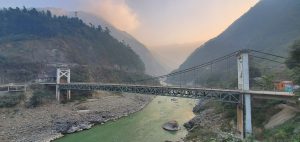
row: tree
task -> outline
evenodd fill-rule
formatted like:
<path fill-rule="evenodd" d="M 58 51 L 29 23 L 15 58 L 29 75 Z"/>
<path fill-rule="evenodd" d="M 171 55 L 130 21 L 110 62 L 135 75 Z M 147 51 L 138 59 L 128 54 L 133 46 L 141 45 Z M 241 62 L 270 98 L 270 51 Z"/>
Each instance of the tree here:
<path fill-rule="evenodd" d="M 102 25 L 98 25 L 97 30 L 101 32 L 103 31 L 103 30 L 101 26 Z"/>
<path fill-rule="evenodd" d="M 104 33 L 109 34 L 110 34 L 111 31 L 110 30 L 108 27 L 105 27 Z"/>
<path fill-rule="evenodd" d="M 291 69 L 293 73 L 292 74 L 292 78 L 293 78 L 295 83 L 299 84 L 300 82 L 300 40 L 296 41 L 292 46 L 291 49 L 292 49 L 289 56 L 288 61 L 287 59 L 286 63 L 289 69 Z"/>
<path fill-rule="evenodd" d="M 48 10 L 47 10 L 46 14 L 50 19 L 52 16 L 52 15 L 50 11 Z"/>
<path fill-rule="evenodd" d="M 269 90 L 273 90 L 275 86 L 274 85 L 273 81 L 274 81 L 275 76 L 271 74 L 267 74 L 269 75 L 265 75 L 260 78 L 262 79 L 258 81 L 258 84 L 264 89 Z"/>

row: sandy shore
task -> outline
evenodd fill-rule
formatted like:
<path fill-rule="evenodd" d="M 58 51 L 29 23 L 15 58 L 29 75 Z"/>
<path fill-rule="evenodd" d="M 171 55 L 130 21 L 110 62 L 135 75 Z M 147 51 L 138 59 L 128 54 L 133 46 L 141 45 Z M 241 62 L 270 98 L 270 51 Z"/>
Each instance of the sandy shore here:
<path fill-rule="evenodd" d="M 103 92 L 93 98 L 82 102 L 70 102 L 66 104 L 59 104 L 56 102 L 51 103 L 31 109 L 26 108 L 21 105 L 14 108 L 4 108 L 0 109 L 0 142 L 12 142 L 10 141 L 22 142 L 27 141 L 44 142 L 50 141 L 59 137 L 63 136 L 62 133 L 71 133 L 85 129 L 89 129 L 93 124 L 102 123 L 122 117 L 140 110 L 152 100 L 152 96 L 124 94 L 115 95 Z"/>

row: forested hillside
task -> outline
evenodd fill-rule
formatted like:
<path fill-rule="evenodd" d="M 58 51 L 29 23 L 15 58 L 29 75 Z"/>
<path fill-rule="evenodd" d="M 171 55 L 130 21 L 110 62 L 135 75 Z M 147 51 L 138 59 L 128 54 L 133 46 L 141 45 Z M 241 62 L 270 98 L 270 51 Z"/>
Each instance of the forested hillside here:
<path fill-rule="evenodd" d="M 85 22 L 90 23 L 94 25 L 102 25 L 109 28 L 108 29 L 112 32 L 111 33 L 112 36 L 120 41 L 124 42 L 124 44 L 129 45 L 134 52 L 138 55 L 139 55 L 141 59 L 145 65 L 145 73 L 149 74 L 150 75 L 157 75 L 166 74 L 167 72 L 167 68 L 162 65 L 162 63 L 157 60 L 153 55 L 149 49 L 143 44 L 132 36 L 126 32 L 118 29 L 100 17 L 86 12 L 79 12 L 78 11 L 77 16 Z M 69 12 L 69 16 L 75 15 L 74 14 L 74 12 Z"/>
<path fill-rule="evenodd" d="M 2 78 L 2 82 L 13 81 L 22 81 L 35 79 L 40 72 L 46 72 L 48 66 L 59 64 L 66 64 L 71 65 L 79 70 L 78 73 L 85 74 L 85 80 L 101 81 L 108 80 L 117 80 L 125 77 L 130 73 L 136 73 L 142 75 L 145 69 L 144 65 L 137 54 L 134 53 L 130 47 L 112 37 L 108 28 L 97 26 L 91 26 L 87 25 L 81 20 L 77 18 L 69 18 L 65 16 L 58 16 L 52 15 L 50 11 L 44 12 L 39 12 L 35 9 L 8 8 L 0 10 L 0 62 Z"/>
<path fill-rule="evenodd" d="M 45 11 L 49 10 L 53 14 L 62 16 L 63 15 L 70 17 L 77 17 L 82 20 L 83 20 L 83 22 L 89 25 L 101 25 L 108 28 L 110 31 L 110 33 L 113 37 L 127 45 L 129 45 L 134 52 L 138 55 L 139 55 L 141 59 L 145 65 L 145 73 L 151 75 L 158 75 L 165 74 L 171 70 L 167 68 L 157 59 L 156 59 L 149 49 L 147 49 L 147 47 L 132 36 L 126 32 L 119 29 L 114 26 L 104 19 L 98 15 L 82 11 L 72 11 L 72 12 L 57 8 L 45 8 L 40 10 Z"/>
<path fill-rule="evenodd" d="M 193 66 L 201 64 L 233 52 L 242 49 L 252 49 L 284 56 L 287 57 L 290 49 L 288 47 L 292 45 L 294 41 L 300 38 L 300 0 L 261 0 L 253 7 L 246 13 L 237 20 L 222 33 L 215 38 L 210 40 L 201 46 L 180 66 L 179 70 L 185 69 Z M 232 65 L 236 65 L 236 62 L 232 62 Z M 190 77 L 190 80 L 195 79 L 194 77 Z M 265 65 L 269 63 L 263 64 Z"/>

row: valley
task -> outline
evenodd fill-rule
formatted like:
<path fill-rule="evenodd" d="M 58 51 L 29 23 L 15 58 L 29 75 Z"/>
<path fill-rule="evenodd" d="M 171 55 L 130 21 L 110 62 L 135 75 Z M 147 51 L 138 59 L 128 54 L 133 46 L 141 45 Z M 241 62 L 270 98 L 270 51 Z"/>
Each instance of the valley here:
<path fill-rule="evenodd" d="M 21 7 L 15 0 L 9 3 L 0 0 L 0 83 L 0 142 L 25 142 L 29 141 L 50 142 L 86 141 L 91 142 L 207 142 L 224 141 L 233 142 L 256 141 L 262 142 L 279 141 L 298 142 L 300 138 L 300 29 L 300 0 L 269 0 L 251 1 L 247 0 L 239 2 L 228 0 L 229 3 L 205 1 L 140 1 L 74 0 L 71 5 L 68 0 L 55 3 L 48 0 L 38 2 L 30 0 Z M 232 23 L 227 28 L 222 26 Z"/>

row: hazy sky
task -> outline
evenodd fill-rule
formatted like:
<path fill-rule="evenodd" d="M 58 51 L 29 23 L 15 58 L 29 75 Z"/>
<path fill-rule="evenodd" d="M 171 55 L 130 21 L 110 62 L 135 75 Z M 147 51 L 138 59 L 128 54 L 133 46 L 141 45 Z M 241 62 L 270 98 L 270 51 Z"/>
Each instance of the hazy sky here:
<path fill-rule="evenodd" d="M 235 20 L 252 7 L 259 0 L 0 0 L 0 6 L 5 7 L 13 6 L 14 7 L 18 6 L 35 7 L 55 7 L 73 11 L 78 10 L 88 11 L 101 16 L 108 21 L 120 29 L 126 31 L 131 34 L 149 47 L 158 47 L 162 45 L 178 44 L 196 42 L 205 41 L 218 35 Z"/>

